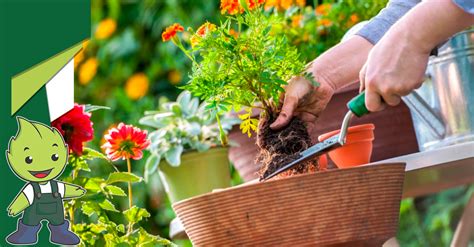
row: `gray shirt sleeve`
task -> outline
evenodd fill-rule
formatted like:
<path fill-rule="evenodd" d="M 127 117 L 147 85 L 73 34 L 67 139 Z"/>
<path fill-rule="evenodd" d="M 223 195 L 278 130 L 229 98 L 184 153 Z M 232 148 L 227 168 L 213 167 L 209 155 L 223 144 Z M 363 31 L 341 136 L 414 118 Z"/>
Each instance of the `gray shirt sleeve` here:
<path fill-rule="evenodd" d="M 470 14 L 474 14 L 474 0 L 453 0 L 454 3 L 466 12 Z"/>
<path fill-rule="evenodd" d="M 404 15 L 412 8 L 416 5 L 422 1 L 420 0 L 391 0 L 384 9 L 381 10 L 378 15 L 374 17 L 360 30 L 356 34 L 366 39 L 374 45 L 378 42 L 394 23 Z M 473 0 L 456 0 L 459 2 L 465 1 L 468 2 Z"/>

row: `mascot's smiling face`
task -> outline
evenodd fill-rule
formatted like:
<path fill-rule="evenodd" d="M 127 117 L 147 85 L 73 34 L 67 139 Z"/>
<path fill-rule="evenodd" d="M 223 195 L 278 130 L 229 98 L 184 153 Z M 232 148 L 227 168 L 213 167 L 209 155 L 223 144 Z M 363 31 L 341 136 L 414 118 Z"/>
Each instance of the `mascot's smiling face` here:
<path fill-rule="evenodd" d="M 16 135 L 10 139 L 9 147 L 6 153 L 8 163 L 14 173 L 23 180 L 33 182 L 46 182 L 59 176 L 63 171 L 68 159 L 68 147 L 58 130 L 41 123 L 31 121 L 21 117 L 17 117 L 18 127 L 18 131 Z"/>

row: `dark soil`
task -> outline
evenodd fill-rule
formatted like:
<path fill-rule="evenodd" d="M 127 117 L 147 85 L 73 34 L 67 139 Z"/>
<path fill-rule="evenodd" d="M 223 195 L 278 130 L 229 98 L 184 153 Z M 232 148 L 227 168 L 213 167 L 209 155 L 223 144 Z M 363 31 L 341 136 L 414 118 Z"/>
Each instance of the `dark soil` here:
<path fill-rule="evenodd" d="M 265 176 L 272 173 L 284 165 L 299 158 L 299 153 L 305 150 L 312 145 L 310 137 L 305 125 L 299 118 L 293 118 L 286 128 L 278 131 L 274 131 L 269 127 L 272 121 L 267 119 L 262 118 L 261 120 L 257 137 L 257 145 L 260 149 L 256 160 L 262 164 L 259 174 L 261 179 Z M 298 174 L 311 173 L 319 171 L 317 159 L 314 159 L 297 165 L 291 169 L 278 175 L 277 177 L 285 177 Z"/>

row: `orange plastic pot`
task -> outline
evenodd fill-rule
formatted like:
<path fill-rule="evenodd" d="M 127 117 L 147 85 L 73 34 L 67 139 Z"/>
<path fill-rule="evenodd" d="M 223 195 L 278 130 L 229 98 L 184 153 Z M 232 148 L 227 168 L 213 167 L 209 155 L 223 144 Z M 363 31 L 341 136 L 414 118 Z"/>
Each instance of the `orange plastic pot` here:
<path fill-rule="evenodd" d="M 357 166 L 369 163 L 371 157 L 373 145 L 372 143 L 374 139 L 374 130 L 375 126 L 372 124 L 365 124 L 349 127 L 346 139 L 346 144 L 340 147 L 329 152 L 328 154 L 332 161 L 340 168 L 345 168 Z M 336 130 L 324 134 L 319 136 L 318 139 L 320 142 L 325 140 L 335 135 L 339 134 L 340 130 Z"/>

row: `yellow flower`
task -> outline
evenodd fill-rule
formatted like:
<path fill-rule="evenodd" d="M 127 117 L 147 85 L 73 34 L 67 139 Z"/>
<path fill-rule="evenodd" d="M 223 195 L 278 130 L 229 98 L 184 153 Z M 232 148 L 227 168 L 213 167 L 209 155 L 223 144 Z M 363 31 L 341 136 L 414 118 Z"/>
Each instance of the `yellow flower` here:
<path fill-rule="evenodd" d="M 82 45 L 82 49 L 75 55 L 74 60 L 74 68 L 78 68 L 76 67 L 83 61 L 85 56 L 84 54 L 87 47 L 90 41 L 89 39 L 85 41 L 84 41 Z"/>
<path fill-rule="evenodd" d="M 125 87 L 125 91 L 128 97 L 133 100 L 137 100 L 141 98 L 147 94 L 149 86 L 149 81 L 147 76 L 143 73 L 137 73 L 133 75 L 127 80 Z"/>
<path fill-rule="evenodd" d="M 84 51 L 83 49 L 77 53 L 74 57 L 74 68 L 78 68 L 76 67 L 83 61 L 84 57 Z"/>
<path fill-rule="evenodd" d="M 303 18 L 303 16 L 301 15 L 296 15 L 291 18 L 292 22 L 292 27 L 299 27 Z"/>
<path fill-rule="evenodd" d="M 87 85 L 97 73 L 98 64 L 98 60 L 95 58 L 94 57 L 87 59 L 84 63 L 80 68 L 79 73 L 79 80 L 80 84 L 85 85 Z"/>
<path fill-rule="evenodd" d="M 182 78 L 182 77 L 181 73 L 177 70 L 171 70 L 168 74 L 168 80 L 174 85 L 175 85 L 181 82 Z"/>
<path fill-rule="evenodd" d="M 100 40 L 109 38 L 115 31 L 117 26 L 116 21 L 110 18 L 102 20 L 100 23 L 99 23 L 95 33 L 95 37 Z"/>

